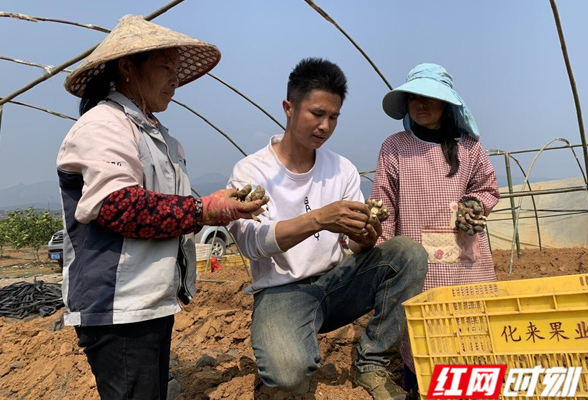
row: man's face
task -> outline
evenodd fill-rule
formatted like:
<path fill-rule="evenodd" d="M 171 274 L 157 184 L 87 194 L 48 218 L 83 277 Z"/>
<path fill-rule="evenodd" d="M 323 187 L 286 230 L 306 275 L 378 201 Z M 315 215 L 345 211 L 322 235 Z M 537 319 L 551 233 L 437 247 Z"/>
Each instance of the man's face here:
<path fill-rule="evenodd" d="M 304 147 L 314 150 L 319 148 L 330 138 L 336 127 L 342 104 L 341 97 L 333 93 L 321 90 L 313 90 L 297 104 L 287 100 L 283 103 L 285 113 L 288 118 L 289 129 L 295 142 Z"/>

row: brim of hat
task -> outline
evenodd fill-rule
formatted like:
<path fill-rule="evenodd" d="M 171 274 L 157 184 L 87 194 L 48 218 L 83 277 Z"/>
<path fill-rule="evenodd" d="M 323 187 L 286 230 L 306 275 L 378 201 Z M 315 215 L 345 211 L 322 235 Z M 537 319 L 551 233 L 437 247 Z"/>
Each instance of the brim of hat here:
<path fill-rule="evenodd" d="M 141 49 L 135 53 L 173 48 L 177 48 L 180 55 L 180 65 L 178 75 L 178 86 L 182 86 L 195 80 L 213 69 L 220 62 L 221 54 L 217 47 L 206 43 L 193 41 L 173 43 L 168 43 L 164 46 L 159 45 L 152 48 L 146 47 Z M 114 60 L 134 53 L 125 52 L 122 54 L 114 54 L 106 59 L 102 59 L 98 62 L 89 62 L 86 60 L 67 77 L 64 84 L 67 91 L 78 97 L 83 97 L 86 87 L 87 82 L 93 77 L 101 74 L 104 70 L 106 62 Z"/>
<path fill-rule="evenodd" d="M 408 82 L 391 91 L 384 96 L 382 103 L 383 108 L 386 114 L 393 118 L 398 120 L 403 119 L 408 111 L 407 108 L 406 94 L 410 93 L 440 100 L 454 105 L 461 106 L 462 102 L 455 96 L 452 89 L 447 86 L 432 79 L 424 78 L 422 79 L 416 79 Z"/>
<path fill-rule="evenodd" d="M 180 65 L 178 73 L 178 86 L 184 85 L 197 79 L 212 69 L 219 63 L 221 56 L 220 51 L 213 45 L 196 40 L 180 41 L 150 47 L 144 47 L 133 53 L 139 53 L 147 51 L 159 50 L 177 48 L 180 55 Z M 132 52 L 125 51 L 120 54 L 114 53 L 109 58 L 103 58 L 98 61 L 88 61 L 91 57 L 85 60 L 71 73 L 66 77 L 64 85 L 66 90 L 75 96 L 83 97 L 86 85 L 91 78 L 102 73 L 107 62 L 126 56 L 133 54 Z"/>

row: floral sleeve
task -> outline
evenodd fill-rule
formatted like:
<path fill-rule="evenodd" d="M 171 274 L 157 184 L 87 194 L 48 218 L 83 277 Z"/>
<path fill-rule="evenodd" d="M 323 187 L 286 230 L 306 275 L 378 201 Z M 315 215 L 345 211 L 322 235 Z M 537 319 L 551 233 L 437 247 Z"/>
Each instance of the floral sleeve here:
<path fill-rule="evenodd" d="M 145 239 L 151 239 L 170 238 L 197 231 L 201 229 L 197 222 L 202 212 L 202 202 L 191 196 L 184 196 L 163 194 L 150 191 L 135 186 L 121 189 L 110 194 L 103 202 L 97 221 L 100 225 L 117 232 L 126 237 Z"/>

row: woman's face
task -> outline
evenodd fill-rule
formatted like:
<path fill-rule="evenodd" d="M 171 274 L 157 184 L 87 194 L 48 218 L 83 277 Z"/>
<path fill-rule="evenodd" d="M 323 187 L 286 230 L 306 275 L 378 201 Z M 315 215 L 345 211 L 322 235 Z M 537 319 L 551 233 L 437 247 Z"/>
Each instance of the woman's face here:
<path fill-rule="evenodd" d="M 180 64 L 179 55 L 178 51 L 174 49 L 165 49 L 151 52 L 146 60 L 137 67 L 134 68 L 135 73 L 130 73 L 130 80 L 128 86 L 135 100 L 145 105 L 145 112 L 150 113 L 161 112 L 167 109 L 168 105 L 172 98 L 178 85 L 178 72 Z"/>
<path fill-rule="evenodd" d="M 441 117 L 445 108 L 446 103 L 440 100 L 409 93 L 407 95 L 408 108 L 409 114 L 413 121 L 422 126 L 429 129 L 441 129 Z"/>

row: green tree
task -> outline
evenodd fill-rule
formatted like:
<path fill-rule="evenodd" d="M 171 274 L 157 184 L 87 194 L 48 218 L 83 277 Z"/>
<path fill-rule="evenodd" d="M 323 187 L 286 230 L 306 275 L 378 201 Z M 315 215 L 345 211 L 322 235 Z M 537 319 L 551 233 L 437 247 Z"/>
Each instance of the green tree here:
<path fill-rule="evenodd" d="M 63 227 L 62 220 L 59 214 L 46 211 L 39 212 L 31 207 L 24 212 L 21 210 L 17 210 L 9 212 L 7 220 L 8 225 L 7 236 L 10 242 L 15 248 L 30 247 L 34 249 L 36 253 L 37 261 L 39 258 L 39 249 L 49 241 L 53 233 Z"/>
<path fill-rule="evenodd" d="M 8 216 L 6 220 L 6 234 L 8 241 L 14 248 L 19 249 L 26 245 L 26 225 L 25 216 L 22 210 L 18 209 L 8 212 Z"/>
<path fill-rule="evenodd" d="M 62 219 L 48 211 L 44 211 L 40 213 L 36 213 L 32 208 L 27 210 L 28 224 L 29 231 L 27 245 L 31 247 L 35 250 L 38 260 L 40 255 L 38 253 L 39 249 L 49 241 L 53 233 L 57 230 L 62 229 Z"/>
<path fill-rule="evenodd" d="M 5 245 L 10 244 L 10 242 L 8 234 L 8 225 L 7 220 L 3 218 L 4 219 L 0 219 L 0 258 L 3 257 L 3 251 Z"/>

